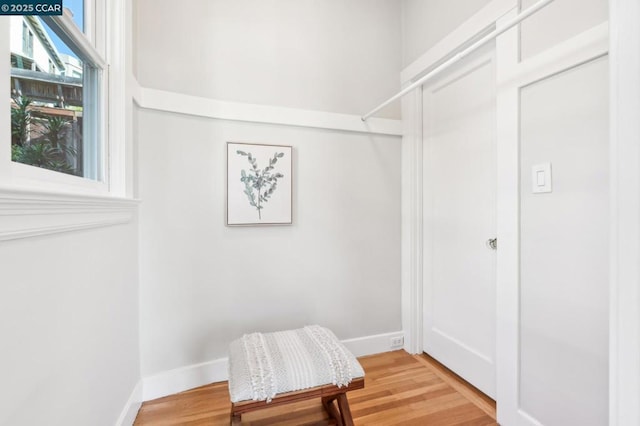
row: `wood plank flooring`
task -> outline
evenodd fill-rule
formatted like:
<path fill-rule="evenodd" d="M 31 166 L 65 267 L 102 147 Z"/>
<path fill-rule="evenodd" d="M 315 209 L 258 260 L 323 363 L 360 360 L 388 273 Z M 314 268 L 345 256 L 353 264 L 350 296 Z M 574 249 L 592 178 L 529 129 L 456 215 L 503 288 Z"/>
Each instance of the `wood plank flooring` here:
<path fill-rule="evenodd" d="M 365 388 L 347 393 L 355 425 L 418 425 L 441 426 L 465 425 L 472 426 L 497 426 L 495 419 L 495 403 L 433 359 L 425 355 L 412 356 L 403 351 L 395 351 L 382 354 L 358 358 L 365 371 Z M 134 426 L 195 426 L 228 425 L 230 404 L 227 383 L 223 381 L 174 395 L 143 403 Z M 263 426 L 325 425 L 329 422 L 319 399 L 285 406 L 271 408 L 243 415 L 243 425 Z"/>

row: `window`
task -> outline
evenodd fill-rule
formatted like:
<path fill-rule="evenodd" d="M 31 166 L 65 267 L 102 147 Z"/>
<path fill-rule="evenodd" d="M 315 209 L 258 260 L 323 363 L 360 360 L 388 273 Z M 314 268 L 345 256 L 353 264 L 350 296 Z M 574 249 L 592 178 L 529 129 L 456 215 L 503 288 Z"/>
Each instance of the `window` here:
<path fill-rule="evenodd" d="M 106 108 L 104 99 L 106 95 L 106 62 L 103 58 L 103 49 L 98 49 L 92 40 L 96 39 L 95 34 L 84 34 L 85 20 L 84 2 L 80 0 L 65 1 L 65 15 L 52 17 L 26 16 L 11 16 L 11 27 L 22 25 L 22 52 L 12 51 L 16 43 L 11 39 L 11 73 L 10 77 L 11 117 L 11 161 L 18 164 L 25 165 L 99 182 L 105 182 L 104 150 L 106 141 L 104 127 Z M 16 32 L 12 27 L 11 32 L 12 38 Z M 97 1 L 86 0 L 94 5 Z"/>
<path fill-rule="evenodd" d="M 0 20 L 0 32 L 10 37 L 0 37 L 0 50 L 5 57 L 10 56 L 10 63 L 0 67 L 0 96 L 11 103 L 0 110 L 0 210 L 20 213 L 0 222 L 0 241 L 126 223 L 132 219 L 137 203 L 129 198 L 133 196 L 131 147 L 125 144 L 132 131 L 129 119 L 132 101 L 128 87 L 127 52 L 130 47 L 132 2 L 128 0 L 64 0 L 64 7 L 71 9 L 63 16 L 40 18 L 33 16 L 6 16 Z M 34 151 L 31 159 L 23 157 L 24 162 L 12 161 L 12 153 L 20 143 Z M 33 48 L 32 57 L 24 54 L 30 38 Z M 43 158 L 43 154 L 52 155 L 41 165 L 34 160 Z"/>
<path fill-rule="evenodd" d="M 28 57 L 33 57 L 33 34 L 30 30 L 26 23 L 27 22 L 23 22 L 23 31 L 22 46 L 23 54 Z"/>

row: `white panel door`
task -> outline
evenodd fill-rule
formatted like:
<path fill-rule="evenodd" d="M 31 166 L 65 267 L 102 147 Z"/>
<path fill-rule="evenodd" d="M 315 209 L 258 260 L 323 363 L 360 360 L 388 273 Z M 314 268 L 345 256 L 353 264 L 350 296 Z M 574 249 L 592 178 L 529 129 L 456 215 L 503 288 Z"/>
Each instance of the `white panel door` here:
<path fill-rule="evenodd" d="M 487 240 L 496 236 L 495 189 L 496 185 L 495 136 L 495 84 L 493 51 L 484 51 L 433 83 L 423 88 L 423 124 L 424 252 L 424 325 L 423 350 L 491 397 L 495 399 L 495 251 L 488 246 Z"/>

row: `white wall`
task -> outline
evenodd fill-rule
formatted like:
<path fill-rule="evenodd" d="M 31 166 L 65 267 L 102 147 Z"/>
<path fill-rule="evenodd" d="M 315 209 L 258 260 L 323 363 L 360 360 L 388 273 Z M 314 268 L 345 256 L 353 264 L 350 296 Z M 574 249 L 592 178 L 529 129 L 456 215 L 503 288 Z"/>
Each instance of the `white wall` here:
<path fill-rule="evenodd" d="M 404 68 L 409 65 L 443 38 L 492 0 L 468 0 L 452 2 L 448 0 L 402 0 L 402 63 Z M 529 58 L 561 42 L 606 20 L 608 0 L 562 0 L 554 2 L 522 23 L 522 58 Z M 521 6 L 524 11 L 538 0 L 521 0 Z"/>
<path fill-rule="evenodd" d="M 402 64 L 405 68 L 458 26 L 492 0 L 466 0 L 453 2 L 449 0 L 402 0 Z"/>
<path fill-rule="evenodd" d="M 608 10 L 608 0 L 559 0 L 552 3 L 525 21 L 521 26 L 521 58 L 524 60 L 531 57 L 588 29 L 607 20 Z M 522 6 L 523 10 L 534 4 L 537 0 L 522 0 Z"/>
<path fill-rule="evenodd" d="M 204 0 L 192 1 L 183 7 L 176 7 L 175 2 L 160 2 L 153 0 L 137 0 L 137 78 L 142 86 L 216 99 L 354 114 L 363 114 L 399 89 L 400 53 L 400 8 L 397 0 Z M 399 105 L 393 105 L 379 115 L 395 118 L 399 117 Z"/>
<path fill-rule="evenodd" d="M 608 266 L 609 236 L 608 85 L 607 59 L 600 59 L 529 86 L 522 90 L 521 135 L 521 291 L 520 394 L 522 409 L 545 425 L 605 425 L 608 419 Z M 532 193 L 531 166 L 546 162 L 552 163 L 552 193 Z"/>
<path fill-rule="evenodd" d="M 160 372 L 226 356 L 229 342 L 247 332 L 286 329 L 317 323 L 330 327 L 342 340 L 400 330 L 400 139 L 395 137 L 223 121 L 142 110 L 138 113 L 141 214 L 141 300 L 142 373 L 144 377 Z M 293 145 L 293 225 L 272 227 L 225 227 L 225 215 L 226 141 L 241 141 Z"/>
<path fill-rule="evenodd" d="M 0 356 L 0 426 L 60 425 L 114 425 L 139 379 L 137 260 L 137 224 L 132 224 L 0 242 L 0 334 L 2 341 Z"/>
<path fill-rule="evenodd" d="M 229 342 L 246 332 L 285 329 L 316 323 L 330 327 L 342 340 L 400 331 L 400 137 L 214 119 L 141 109 L 137 112 L 139 195 L 141 199 L 141 349 L 143 377 L 225 357 Z M 209 98 L 360 115 L 399 87 L 400 55 L 400 7 L 396 1 L 367 0 L 343 1 L 193 1 L 188 9 L 146 0 L 137 0 L 137 67 L 140 86 Z M 232 228 L 225 226 L 226 141 L 293 145 L 293 226 Z M 387 115 L 398 116 L 398 106 L 387 111 Z M 145 394 L 158 394 L 145 388 Z"/>
<path fill-rule="evenodd" d="M 533 83 L 521 90 L 520 127 L 521 185 L 520 356 L 520 409 L 545 425 L 569 424 L 602 425 L 608 422 L 608 369 L 609 215 L 609 199 L 608 76 L 606 59 L 600 59 Z M 522 25 L 520 36 L 521 61 L 525 62 L 607 20 L 607 0 L 567 0 L 554 2 Z M 553 194 L 531 194 L 531 165 L 546 161 L 552 162 Z M 523 7 L 529 6 L 533 1 L 523 1 Z"/>
<path fill-rule="evenodd" d="M 11 16 L 8 18 L 10 23 L 10 48 L 11 52 L 22 54 L 23 50 L 23 30 L 22 25 L 25 20 L 24 16 L 19 16 Z M 34 33 L 34 43 L 38 42 Z"/>

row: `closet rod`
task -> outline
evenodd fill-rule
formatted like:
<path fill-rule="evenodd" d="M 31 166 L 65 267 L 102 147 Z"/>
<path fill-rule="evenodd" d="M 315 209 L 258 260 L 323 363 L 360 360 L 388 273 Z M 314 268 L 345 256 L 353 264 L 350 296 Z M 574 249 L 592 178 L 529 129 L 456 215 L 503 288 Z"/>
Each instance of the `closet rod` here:
<path fill-rule="evenodd" d="M 456 54 L 410 85 L 361 117 L 362 121 L 365 121 L 379 111 L 388 105 L 424 83 L 452 65 L 456 63 L 468 55 L 511 28 L 549 4 L 555 0 L 541 0 L 536 3 L 507 22 L 498 29 L 496 21 L 496 28 L 491 32 L 465 49 Z"/>

